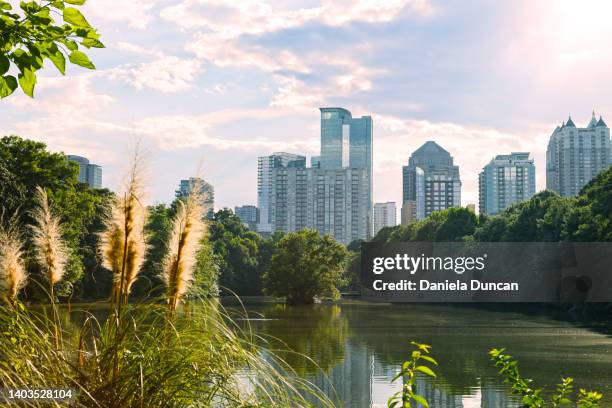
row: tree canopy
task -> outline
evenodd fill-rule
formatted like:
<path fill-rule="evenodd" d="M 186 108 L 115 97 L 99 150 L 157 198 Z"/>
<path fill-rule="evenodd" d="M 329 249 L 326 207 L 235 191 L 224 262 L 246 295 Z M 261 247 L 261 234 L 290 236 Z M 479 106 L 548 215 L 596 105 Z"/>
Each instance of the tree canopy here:
<path fill-rule="evenodd" d="M 90 69 L 96 68 L 82 49 L 97 48 L 104 48 L 97 30 L 92 27 L 83 15 L 74 5 L 83 5 L 86 0 L 21 1 L 19 9 L 15 10 L 9 2 L 0 0 L 0 99 L 9 96 L 20 86 L 23 92 L 30 97 L 34 97 L 34 90 L 37 80 L 36 72 L 43 68 L 45 60 L 49 60 L 63 76 L 66 70 L 66 59 L 73 64 Z"/>
<path fill-rule="evenodd" d="M 281 238 L 277 245 L 268 270 L 264 275 L 265 292 L 270 295 L 278 297 L 285 297 L 288 303 L 297 304 L 306 304 L 313 303 L 315 298 L 336 300 L 340 294 L 338 288 L 345 283 L 344 273 L 348 256 L 346 247 L 327 235 L 322 236 L 315 230 L 305 229 L 298 232 L 290 233 Z"/>

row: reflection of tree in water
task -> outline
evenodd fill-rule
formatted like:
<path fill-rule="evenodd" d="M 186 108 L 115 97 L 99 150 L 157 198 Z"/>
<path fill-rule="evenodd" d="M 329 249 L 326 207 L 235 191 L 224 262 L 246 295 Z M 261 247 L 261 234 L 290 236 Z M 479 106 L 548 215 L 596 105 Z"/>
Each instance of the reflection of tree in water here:
<path fill-rule="evenodd" d="M 291 306 L 278 304 L 264 311 L 265 320 L 260 327 L 255 328 L 259 333 L 270 334 L 269 346 L 299 374 L 303 376 L 322 370 L 327 372 L 344 359 L 345 345 L 348 329 L 348 322 L 346 318 L 341 312 L 341 308 L 335 305 Z"/>

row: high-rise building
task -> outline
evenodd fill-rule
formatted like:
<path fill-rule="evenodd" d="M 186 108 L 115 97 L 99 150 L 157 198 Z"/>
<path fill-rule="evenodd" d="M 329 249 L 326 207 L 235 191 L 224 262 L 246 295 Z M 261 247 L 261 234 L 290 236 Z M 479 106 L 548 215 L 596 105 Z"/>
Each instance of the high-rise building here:
<path fill-rule="evenodd" d="M 245 205 L 243 206 L 236 206 L 234 211 L 236 216 L 238 216 L 245 225 L 251 230 L 256 231 L 257 225 L 259 221 L 259 210 L 256 206 L 250 205 Z"/>
<path fill-rule="evenodd" d="M 425 177 L 424 172 L 420 167 L 412 166 L 403 166 L 403 190 L 402 221 L 403 226 L 415 221 L 425 218 Z"/>
<path fill-rule="evenodd" d="M 343 108 L 331 107 L 320 108 L 321 114 L 321 152 L 318 161 L 318 166 L 323 169 L 356 168 L 367 168 L 367 190 L 369 206 L 368 214 L 371 218 L 372 208 L 373 186 L 372 187 L 373 175 L 372 161 L 373 151 L 373 124 L 371 116 L 363 116 L 359 118 L 353 118 L 351 112 Z M 372 222 L 370 217 L 367 222 Z"/>
<path fill-rule="evenodd" d="M 404 202 L 401 208 L 401 225 L 410 225 L 418 220 L 417 215 L 417 202 L 408 200 Z"/>
<path fill-rule="evenodd" d="M 79 169 L 78 182 L 89 185 L 92 188 L 102 188 L 102 168 L 98 165 L 90 163 L 88 159 L 84 157 L 75 155 L 67 155 L 67 158 L 71 161 L 75 162 L 79 165 Z"/>
<path fill-rule="evenodd" d="M 535 178 L 535 168 L 534 161 L 528 152 L 514 152 L 508 155 L 498 155 L 488 164 L 483 169 L 479 176 L 479 209 L 481 214 L 493 215 L 497 214 L 515 203 L 527 200 L 535 194 L 536 185 Z"/>
<path fill-rule="evenodd" d="M 395 226 L 397 224 L 396 219 L 396 202 L 387 202 L 385 203 L 375 203 L 373 207 L 373 229 L 372 234 L 375 236 L 382 228 Z"/>
<path fill-rule="evenodd" d="M 586 128 L 577 128 L 570 117 L 566 123 L 556 127 L 549 139 L 546 157 L 546 187 L 566 197 L 578 195 L 581 189 L 593 178 L 603 170 L 608 168 L 612 163 L 612 151 L 609 128 L 601 117 L 597 121 L 594 111 L 592 117 Z"/>
<path fill-rule="evenodd" d="M 193 177 L 180 181 L 179 189 L 175 191 L 175 197 L 180 198 L 187 197 L 192 192 L 194 188 L 200 188 L 200 193 L 202 196 L 203 204 L 206 209 L 206 216 L 208 219 L 212 219 L 214 215 L 214 190 L 213 186 L 202 179 L 197 177 Z"/>
<path fill-rule="evenodd" d="M 403 167 L 403 202 L 416 201 L 417 220 L 428 216 L 433 212 L 461 205 L 461 184 L 459 172 L 459 167 L 454 165 L 452 156 L 444 149 L 433 141 L 428 141 L 419 148 L 410 156 L 408 165 Z M 422 214 L 418 209 L 422 203 Z M 422 190 L 423 196 L 419 195 Z"/>
<path fill-rule="evenodd" d="M 270 233 L 278 230 L 288 232 L 297 231 L 304 228 L 314 228 L 322 234 L 329 234 L 339 241 L 347 244 L 356 239 L 368 239 L 371 235 L 372 223 L 372 122 L 370 117 L 353 119 L 349 111 L 341 108 L 321 108 L 321 154 L 311 158 L 311 167 L 306 167 L 306 160 L 304 156 L 286 153 L 275 153 L 270 156 L 259 157 L 258 168 L 258 207 L 260 211 L 259 232 Z"/>
<path fill-rule="evenodd" d="M 282 152 L 276 152 L 271 155 L 258 157 L 258 165 L 257 206 L 260 212 L 260 217 L 257 227 L 257 231 L 264 233 L 269 233 L 273 232 L 272 221 L 274 208 L 270 205 L 272 198 L 274 181 L 272 175 L 273 169 L 287 167 L 305 167 L 306 157 L 294 154 Z"/>

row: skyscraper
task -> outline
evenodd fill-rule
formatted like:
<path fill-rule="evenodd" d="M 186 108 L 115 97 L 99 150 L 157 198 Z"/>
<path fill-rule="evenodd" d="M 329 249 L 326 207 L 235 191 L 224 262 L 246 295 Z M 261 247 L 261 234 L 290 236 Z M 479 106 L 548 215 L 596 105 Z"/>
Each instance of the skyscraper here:
<path fill-rule="evenodd" d="M 527 200 L 535 194 L 536 185 L 535 178 L 535 168 L 534 161 L 528 152 L 514 152 L 509 155 L 498 155 L 488 164 L 483 169 L 479 176 L 479 207 L 480 213 L 491 215 L 497 214 L 515 203 Z"/>
<path fill-rule="evenodd" d="M 269 233 L 273 232 L 272 225 L 272 216 L 270 204 L 273 192 L 273 180 L 272 173 L 274 168 L 291 167 L 305 167 L 306 160 L 305 156 L 282 152 L 276 152 L 271 155 L 258 157 L 258 184 L 257 189 L 258 193 L 257 200 L 257 206 L 260 212 L 260 219 L 257 228 L 258 232 Z"/>
<path fill-rule="evenodd" d="M 577 128 L 570 117 L 566 123 L 556 127 L 549 139 L 546 158 L 546 187 L 566 197 L 577 195 L 584 186 L 601 171 L 609 167 L 612 163 L 612 150 L 610 138 L 610 130 L 601 117 L 597 121 L 594 111 L 592 117 L 586 128 Z"/>
<path fill-rule="evenodd" d="M 421 215 L 428 217 L 432 212 L 461 205 L 461 184 L 459 172 L 459 167 L 454 165 L 452 156 L 444 149 L 433 141 L 428 141 L 419 148 L 410 156 L 408 166 L 403 167 L 403 201 L 416 201 L 417 213 L 419 212 L 419 199 L 422 200 L 422 214 L 418 214 L 417 219 Z M 420 193 L 421 187 L 424 194 L 420 199 Z M 422 170 L 422 178 L 418 169 Z"/>
<path fill-rule="evenodd" d="M 87 184 L 92 188 L 102 188 L 102 168 L 98 165 L 90 163 L 88 159 L 84 157 L 75 155 L 67 155 L 67 158 L 71 161 L 76 162 L 79 166 L 79 171 L 78 180 L 80 183 Z"/>
<path fill-rule="evenodd" d="M 206 216 L 208 219 L 212 219 L 214 215 L 214 190 L 213 186 L 202 179 L 195 177 L 191 177 L 191 178 L 180 181 L 179 188 L 175 192 L 175 197 L 180 198 L 187 197 L 191 193 L 194 188 L 199 188 L 202 195 L 203 204 L 206 209 Z"/>
<path fill-rule="evenodd" d="M 257 224 L 259 220 L 259 210 L 256 206 L 250 205 L 245 205 L 243 206 L 236 206 L 234 212 L 249 229 L 255 231 L 257 227 Z"/>
<path fill-rule="evenodd" d="M 356 239 L 366 239 L 371 236 L 372 221 L 372 122 L 370 117 L 353 119 L 349 111 L 341 108 L 321 108 L 321 154 L 311 158 L 311 167 L 307 168 L 305 157 L 286 153 L 277 153 L 259 158 L 258 169 L 258 206 L 260 210 L 259 231 L 268 233 L 279 230 L 289 232 L 307 228 L 317 229 L 321 234 L 329 234 L 339 241 L 347 244 Z"/>
<path fill-rule="evenodd" d="M 375 203 L 373 207 L 373 228 L 372 235 L 376 235 L 382 228 L 395 226 L 397 224 L 396 219 L 396 202 L 387 202 L 385 203 Z"/>

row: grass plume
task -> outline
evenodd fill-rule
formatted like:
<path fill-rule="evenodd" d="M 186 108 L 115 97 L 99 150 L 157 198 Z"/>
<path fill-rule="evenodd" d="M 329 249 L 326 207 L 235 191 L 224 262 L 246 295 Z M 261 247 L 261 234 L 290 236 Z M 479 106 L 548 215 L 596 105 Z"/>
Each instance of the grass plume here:
<path fill-rule="evenodd" d="M 62 229 L 60 218 L 52 213 L 46 191 L 40 187 L 36 187 L 36 196 L 37 206 L 32 212 L 32 217 L 35 224 L 31 226 L 32 236 L 32 241 L 34 246 L 36 258 L 46 277 L 51 289 L 51 294 L 53 294 L 53 286 L 61 280 L 64 274 L 67 260 L 67 252 L 66 247 L 62 239 Z"/>
<path fill-rule="evenodd" d="M 2 294 L 10 304 L 16 304 L 18 292 L 25 286 L 27 278 L 27 273 L 24 262 L 23 255 L 23 245 L 17 225 L 16 218 L 12 218 L 5 222 L 0 217 L 0 287 Z"/>
<path fill-rule="evenodd" d="M 126 300 L 137 277 L 145 258 L 146 242 L 144 228 L 146 220 L 146 208 L 143 202 L 144 193 L 141 161 L 137 151 L 131 166 L 124 193 L 114 201 L 109 218 L 107 219 L 106 228 L 101 237 L 100 251 L 103 259 L 103 266 L 113 273 L 113 298 L 118 301 Z"/>
<path fill-rule="evenodd" d="M 206 196 L 201 179 L 195 178 L 189 195 L 178 202 L 178 207 L 174 219 L 166 257 L 164 261 L 162 276 L 167 286 L 167 297 L 170 310 L 174 312 L 183 295 L 187 292 L 193 279 L 193 272 L 200 244 L 206 229 L 204 218 L 207 209 L 205 204 Z"/>

